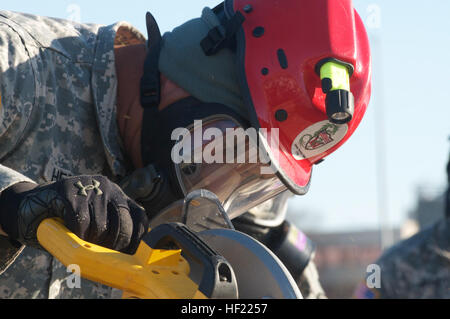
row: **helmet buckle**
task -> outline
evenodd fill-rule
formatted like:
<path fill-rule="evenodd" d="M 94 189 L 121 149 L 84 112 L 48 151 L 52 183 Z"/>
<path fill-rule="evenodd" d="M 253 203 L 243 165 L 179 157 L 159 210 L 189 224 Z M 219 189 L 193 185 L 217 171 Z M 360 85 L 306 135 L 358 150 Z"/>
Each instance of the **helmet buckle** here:
<path fill-rule="evenodd" d="M 217 53 L 221 50 L 227 47 L 231 46 L 232 41 L 235 35 L 238 31 L 242 24 L 245 20 L 245 18 L 241 12 L 237 11 L 231 19 L 225 19 L 222 24 L 210 30 L 208 34 L 201 42 L 201 46 L 206 56 L 211 56 Z"/>

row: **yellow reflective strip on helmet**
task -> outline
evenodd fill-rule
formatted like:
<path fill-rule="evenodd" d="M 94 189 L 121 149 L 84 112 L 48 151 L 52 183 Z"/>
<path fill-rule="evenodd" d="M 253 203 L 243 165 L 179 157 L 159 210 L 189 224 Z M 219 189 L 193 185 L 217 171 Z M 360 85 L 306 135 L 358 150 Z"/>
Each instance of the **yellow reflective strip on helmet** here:
<path fill-rule="evenodd" d="M 332 87 L 330 91 L 341 90 L 350 91 L 350 76 L 349 72 L 348 67 L 340 63 L 331 61 L 326 63 L 322 66 L 320 71 L 321 79 L 322 80 L 327 78 L 331 80 L 332 84 Z"/>

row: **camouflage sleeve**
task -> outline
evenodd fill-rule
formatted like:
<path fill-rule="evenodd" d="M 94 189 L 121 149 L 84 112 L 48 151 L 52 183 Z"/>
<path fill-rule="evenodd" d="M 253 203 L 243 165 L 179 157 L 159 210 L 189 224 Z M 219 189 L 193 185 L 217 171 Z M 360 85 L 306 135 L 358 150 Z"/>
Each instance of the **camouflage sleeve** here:
<path fill-rule="evenodd" d="M 26 127 L 28 126 L 30 114 L 32 109 L 32 102 L 36 96 L 36 91 L 34 81 L 35 68 L 29 53 L 24 44 L 24 39 L 26 35 L 10 20 L 6 19 L 2 12 L 0 14 L 0 93 L 1 97 L 0 112 L 0 159 L 6 159 L 22 140 Z M 4 272 L 20 253 L 23 248 L 12 243 L 4 236 L 0 236 L 0 274 Z M 17 183 L 30 180 L 21 174 L 7 167 L 0 164 L 0 193 L 5 189 Z"/>
<path fill-rule="evenodd" d="M 7 238 L 3 236 L 0 236 L 0 275 L 11 265 L 18 256 L 23 249 L 23 247 L 12 242 Z M 0 164 L 0 193 L 7 188 L 17 183 L 24 182 L 32 182 L 31 180 L 15 171 L 8 168 Z"/>
<path fill-rule="evenodd" d="M 4 164 L 4 159 L 8 157 L 23 140 L 27 129 L 30 123 L 30 116 L 32 112 L 35 99 L 36 101 L 37 89 L 35 83 L 36 68 L 30 52 L 24 44 L 25 43 L 26 35 L 0 12 L 0 91 L 1 97 L 0 120 L 0 154 L 1 164 Z M 0 183 L 0 189 L 4 186 Z"/>

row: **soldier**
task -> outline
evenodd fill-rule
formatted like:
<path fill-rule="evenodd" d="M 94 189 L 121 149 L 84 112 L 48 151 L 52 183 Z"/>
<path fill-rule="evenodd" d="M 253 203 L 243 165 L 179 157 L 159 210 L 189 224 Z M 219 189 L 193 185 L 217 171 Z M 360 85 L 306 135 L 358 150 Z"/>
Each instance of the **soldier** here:
<path fill-rule="evenodd" d="M 449 196 L 450 192 L 450 160 L 447 168 L 447 172 L 449 185 L 446 195 L 446 216 L 442 220 L 409 239 L 398 244 L 388 250 L 376 263 L 380 268 L 380 286 L 370 289 L 365 284 L 360 287 L 356 294 L 357 298 L 403 299 L 450 299 L 450 200 Z"/>
<path fill-rule="evenodd" d="M 1 108 L 0 151 L 1 155 L 0 178 L 0 218 L 1 228 L 10 236 L 0 238 L 0 298 L 46 298 L 111 297 L 112 290 L 101 285 L 83 282 L 80 288 L 68 290 L 64 280 L 68 276 L 67 269 L 48 254 L 33 248 L 37 246 L 35 235 L 37 226 L 46 217 L 55 216 L 63 217 L 72 230 L 83 238 L 123 252 L 133 252 L 148 225 L 148 219 L 144 210 L 127 197 L 116 185 L 105 178 L 97 175 L 120 176 L 129 167 L 120 148 L 115 116 L 115 100 L 117 80 L 114 62 L 114 41 L 118 33 L 117 41 L 143 42 L 144 38 L 135 30 L 123 22 L 109 27 L 76 25 L 69 22 L 9 12 L 0 12 L 0 62 Z M 82 188 L 95 185 L 99 183 L 98 189 L 104 194 L 98 198 L 96 189 L 87 192 L 89 196 L 78 196 Z M 80 175 L 96 175 L 73 178 Z M 13 266 L 7 269 L 15 259 Z M 30 246 L 24 249 L 23 244 Z"/>
<path fill-rule="evenodd" d="M 112 289 L 83 280 L 80 289 L 69 289 L 64 281 L 68 271 L 50 255 L 36 249 L 36 229 L 41 219 L 51 216 L 63 217 L 68 227 L 82 238 L 131 253 L 147 222 L 131 198 L 142 204 L 150 220 L 170 204 L 196 189 L 204 188 L 216 193 L 230 216 L 234 218 L 289 189 L 296 195 L 305 195 L 309 188 L 313 166 L 340 147 L 355 131 L 364 116 L 370 97 L 370 52 L 365 29 L 350 0 L 336 2 L 331 0 L 309 1 L 284 0 L 275 5 L 269 0 L 258 1 L 252 4 L 238 0 L 228 0 L 213 10 L 205 8 L 200 18 L 191 20 L 161 37 L 158 27 L 152 16 L 147 14 L 148 41 L 129 24 L 122 22 L 109 26 L 77 23 L 4 11 L 0 11 L 0 78 L 2 102 L 0 136 L 0 155 L 1 225 L 8 238 L 2 238 L 2 261 L 10 261 L 21 248 L 17 243 L 28 245 L 12 266 L 0 276 L 0 298 L 109 298 L 120 296 Z M 238 139 L 237 133 L 247 130 L 251 138 L 236 147 L 224 148 L 224 141 Z M 199 150 L 208 152 L 215 160 L 191 158 Z M 114 183 L 120 184 L 130 198 L 123 194 Z M 257 161 L 252 154 L 256 149 L 261 153 Z M 349 38 L 344 42 L 335 32 Z M 315 30 L 313 38 L 308 30 Z"/>

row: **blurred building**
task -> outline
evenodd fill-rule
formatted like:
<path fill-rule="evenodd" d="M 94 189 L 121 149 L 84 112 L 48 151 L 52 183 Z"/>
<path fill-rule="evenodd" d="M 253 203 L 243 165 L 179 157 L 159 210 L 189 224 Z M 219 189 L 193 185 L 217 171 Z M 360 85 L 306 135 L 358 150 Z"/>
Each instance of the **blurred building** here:
<path fill-rule="evenodd" d="M 315 260 L 320 276 L 321 283 L 329 299 L 345 299 L 352 298 L 357 287 L 366 275 L 367 267 L 375 262 L 382 255 L 381 242 L 381 236 L 380 231 L 376 231 L 339 233 L 308 233 L 308 236 L 316 243 L 317 247 Z M 400 236 L 400 232 L 395 230 L 394 236 L 397 241 Z"/>

